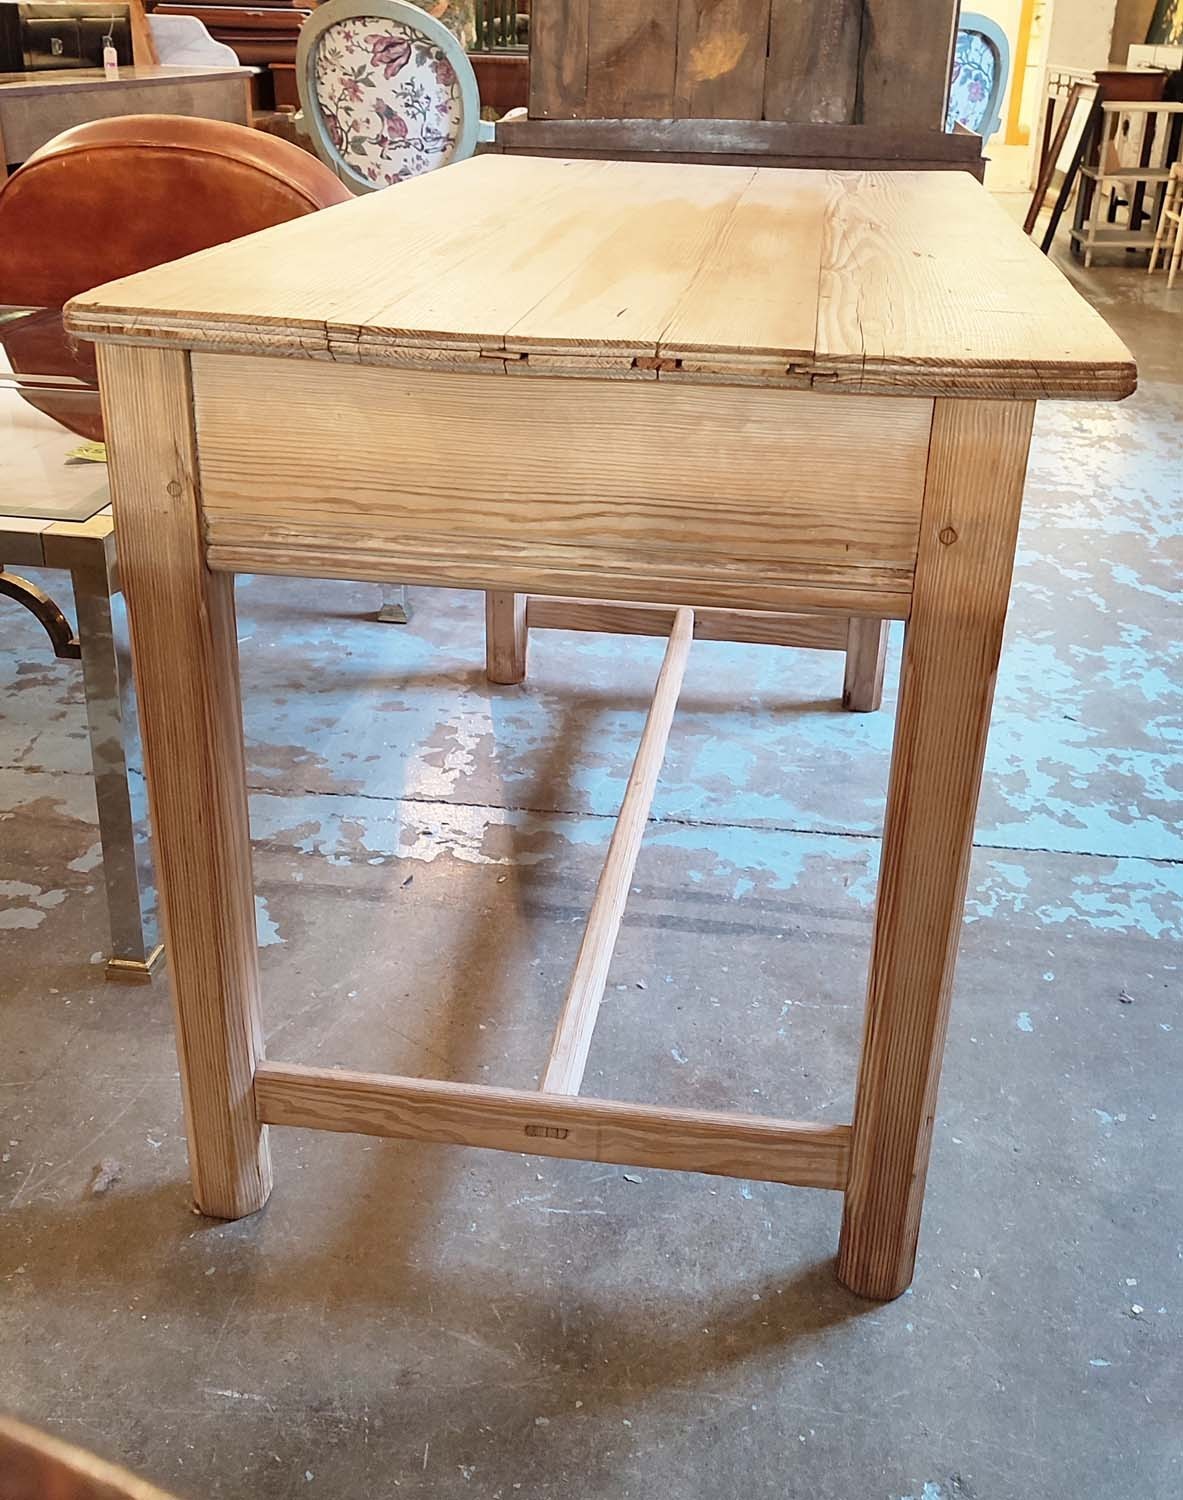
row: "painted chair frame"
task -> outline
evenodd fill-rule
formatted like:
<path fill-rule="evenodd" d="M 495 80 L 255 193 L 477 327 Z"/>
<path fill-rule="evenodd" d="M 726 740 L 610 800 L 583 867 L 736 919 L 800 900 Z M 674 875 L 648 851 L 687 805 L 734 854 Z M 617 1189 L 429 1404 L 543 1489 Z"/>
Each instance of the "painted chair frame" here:
<path fill-rule="evenodd" d="M 474 154 L 478 141 L 489 132 L 481 132 L 479 92 L 475 72 L 461 43 L 443 23 L 406 0 L 330 0 L 307 18 L 300 31 L 296 60 L 296 77 L 304 125 L 321 160 L 325 162 L 352 191 L 359 194 L 376 191 L 378 186 L 361 175 L 349 163 L 333 143 L 325 126 L 314 79 L 315 58 L 321 39 L 328 30 L 346 20 L 359 17 L 393 20 L 417 31 L 443 51 L 455 72 L 461 96 L 462 123 L 450 161 L 457 162 Z"/>
<path fill-rule="evenodd" d="M 990 18 L 978 13 L 962 13 L 959 19 L 957 33 L 971 33 L 981 36 L 993 50 L 997 59 L 994 83 L 984 111 L 982 124 L 978 132 L 984 146 L 1001 126 L 1001 110 L 1010 77 L 1011 61 L 1009 40 L 1000 25 Z M 946 130 L 951 130 L 954 126 L 946 119 Z"/>
<path fill-rule="evenodd" d="M 1171 167 L 1155 237 L 1148 264 L 1148 274 L 1153 274 L 1159 263 L 1160 254 L 1167 269 L 1167 289 L 1172 290 L 1183 256 L 1183 162 L 1175 162 Z"/>

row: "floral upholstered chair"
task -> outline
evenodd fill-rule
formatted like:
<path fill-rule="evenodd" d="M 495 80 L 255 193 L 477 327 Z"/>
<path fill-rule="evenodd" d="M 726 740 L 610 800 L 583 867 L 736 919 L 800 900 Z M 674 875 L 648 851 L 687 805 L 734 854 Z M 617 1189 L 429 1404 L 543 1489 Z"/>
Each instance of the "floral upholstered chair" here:
<path fill-rule="evenodd" d="M 403 0 L 330 0 L 314 12 L 301 28 L 296 69 L 304 122 L 318 154 L 355 193 L 386 187 L 472 155 L 479 139 L 492 138 L 492 125 L 482 128 L 476 78 L 461 41 L 432 11 L 465 14 L 465 7 L 455 4 L 421 7 Z"/>
<path fill-rule="evenodd" d="M 988 141 L 1001 124 L 1001 107 L 1006 88 L 1010 64 L 1010 49 L 1005 33 L 994 21 L 978 14 L 962 13 L 959 22 L 954 51 L 946 129 L 951 132 L 958 123 Z"/>

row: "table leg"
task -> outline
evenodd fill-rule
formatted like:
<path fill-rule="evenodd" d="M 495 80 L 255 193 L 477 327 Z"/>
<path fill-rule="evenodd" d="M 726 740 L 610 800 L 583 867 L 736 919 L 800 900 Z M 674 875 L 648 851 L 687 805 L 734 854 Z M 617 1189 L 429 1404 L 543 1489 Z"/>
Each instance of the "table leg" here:
<path fill-rule="evenodd" d="M 501 684 L 519 684 L 525 679 L 528 636 L 526 620 L 527 595 L 504 591 L 487 591 L 486 596 L 486 667 L 488 680 Z"/>
<path fill-rule="evenodd" d="M 127 662 L 122 662 L 112 618 L 109 568 L 102 540 L 90 548 L 91 560 L 71 567 L 76 606 L 89 735 L 102 849 L 102 863 L 111 931 L 111 956 L 106 967 L 106 978 L 147 982 L 159 953 L 154 909 L 145 913 L 144 900 L 154 882 L 145 838 L 138 838 L 129 780 L 129 750 L 138 740 L 134 696 Z"/>
<path fill-rule="evenodd" d="M 122 587 L 129 608 L 153 830 L 174 1003 L 194 1195 L 200 1211 L 232 1219 L 261 1208 L 271 1188 L 267 1135 L 256 1119 L 253 1082 L 256 1064 L 262 1053 L 256 940 L 232 575 L 212 573 L 205 564 L 197 495 L 198 479 L 188 355 L 178 350 L 109 345 L 98 350 Z"/>
<path fill-rule="evenodd" d="M 1032 403 L 937 400 L 911 610 L 906 634 L 853 1129 L 852 1153 L 838 1262 L 838 1276 L 853 1292 L 887 1300 L 904 1292 L 912 1277 L 953 974 L 997 664 L 1001 647 L 1033 411 Z"/>
<path fill-rule="evenodd" d="M 848 623 L 843 694 L 843 707 L 854 712 L 871 712 L 879 709 L 882 701 L 889 627 L 889 621 L 854 617 Z"/>

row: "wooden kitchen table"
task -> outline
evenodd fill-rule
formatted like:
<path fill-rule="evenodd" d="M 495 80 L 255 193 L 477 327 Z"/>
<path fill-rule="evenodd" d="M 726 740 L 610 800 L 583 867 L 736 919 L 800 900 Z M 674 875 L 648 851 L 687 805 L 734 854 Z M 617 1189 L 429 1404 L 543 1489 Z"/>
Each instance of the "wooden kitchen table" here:
<path fill-rule="evenodd" d="M 196 1197 L 202 1211 L 232 1219 L 260 1208 L 272 1187 L 266 1125 L 310 1127 L 756 1178 L 844 1192 L 839 1277 L 866 1297 L 896 1297 L 912 1274 L 974 820 L 1035 404 L 1042 398 L 1120 399 L 1135 388 L 1135 365 L 1119 340 L 967 174 L 826 172 L 483 157 L 84 294 L 69 305 L 71 329 L 97 341 L 124 588 L 130 609 Z M 670 633 L 666 660 L 539 1091 L 307 1068 L 263 1058 L 233 597 L 237 571 L 413 582 L 489 590 L 491 676 L 521 678 L 528 623 Z M 583 1062 L 692 634 L 804 641 L 836 620 L 907 621 L 854 1123 L 796 1122 L 579 1097 Z"/>

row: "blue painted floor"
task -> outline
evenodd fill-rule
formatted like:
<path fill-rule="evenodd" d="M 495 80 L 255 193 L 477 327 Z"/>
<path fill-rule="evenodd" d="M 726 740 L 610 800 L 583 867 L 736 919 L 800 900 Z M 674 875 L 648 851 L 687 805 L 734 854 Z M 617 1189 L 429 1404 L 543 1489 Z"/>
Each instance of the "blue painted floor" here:
<path fill-rule="evenodd" d="M 120 1458 L 184 1495 L 677 1496 L 922 1500 L 1156 1500 L 1183 1492 L 1180 1003 L 1183 920 L 1183 681 L 1179 621 L 1183 493 L 1181 299 L 1119 270 L 1081 281 L 1139 354 L 1144 383 L 1122 406 L 1046 405 L 1039 414 L 981 807 L 917 1280 L 911 1293 L 885 1308 L 860 1303 L 832 1282 L 839 1201 L 785 1188 L 295 1133 L 276 1138 L 277 1191 L 264 1215 L 224 1227 L 190 1216 L 165 980 L 142 992 L 105 987 L 87 747 L 76 668 L 51 661 L 32 622 L 5 609 L 0 767 L 3 1160 L 0 1183 L 0 1404 Z M 376 625 L 376 586 L 241 579 L 240 630 L 269 1052 L 282 1058 L 529 1086 L 536 1080 L 660 660 L 659 643 L 552 634 L 536 637 L 524 690 L 484 682 L 479 597 L 415 590 L 409 627 Z M 696 644 L 589 1069 L 587 1090 L 612 1096 L 848 1120 L 892 728 L 898 633 L 882 713 L 843 714 L 837 655 Z M 102 1162 L 118 1170 L 102 1195 L 89 1188 Z"/>

